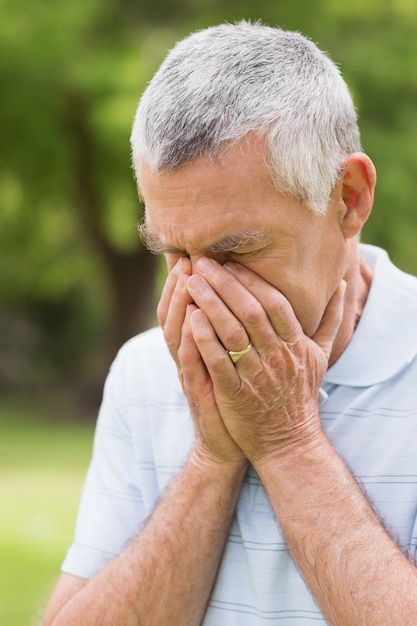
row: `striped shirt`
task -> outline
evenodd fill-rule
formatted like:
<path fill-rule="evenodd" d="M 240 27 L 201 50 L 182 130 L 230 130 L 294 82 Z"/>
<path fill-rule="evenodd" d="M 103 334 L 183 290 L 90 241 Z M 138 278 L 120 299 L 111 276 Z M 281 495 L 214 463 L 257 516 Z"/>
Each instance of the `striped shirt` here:
<path fill-rule="evenodd" d="M 399 544 L 415 557 L 417 534 L 417 280 L 394 267 L 385 252 L 372 246 L 361 246 L 361 251 L 374 272 L 368 300 L 352 340 L 338 361 L 328 370 L 320 392 L 320 412 L 324 431 L 345 460 Z M 93 455 L 81 499 L 74 542 L 67 554 L 62 570 L 78 576 L 91 578 L 123 549 L 138 532 L 167 486 L 186 461 L 192 443 L 193 431 L 188 407 L 177 378 L 175 365 L 168 354 L 160 329 L 153 329 L 131 340 L 121 349 L 108 376 L 96 431 Z M 203 622 L 204 626 L 255 626 L 266 624 L 285 626 L 317 626 L 326 622 L 293 562 L 266 494 L 254 469 L 250 467 L 245 477 L 218 574 Z"/>

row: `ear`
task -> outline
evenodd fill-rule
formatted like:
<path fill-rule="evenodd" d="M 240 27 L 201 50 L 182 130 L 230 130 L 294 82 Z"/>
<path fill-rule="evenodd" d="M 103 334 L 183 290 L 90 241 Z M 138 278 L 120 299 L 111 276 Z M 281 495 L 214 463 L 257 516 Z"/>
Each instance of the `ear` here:
<path fill-rule="evenodd" d="M 340 191 L 341 209 L 340 219 L 342 229 L 346 238 L 354 237 L 360 233 L 362 227 L 368 218 L 372 209 L 374 198 L 374 192 L 376 181 L 376 171 L 374 165 L 369 157 L 363 153 L 352 153 L 341 165 L 342 171 Z"/>

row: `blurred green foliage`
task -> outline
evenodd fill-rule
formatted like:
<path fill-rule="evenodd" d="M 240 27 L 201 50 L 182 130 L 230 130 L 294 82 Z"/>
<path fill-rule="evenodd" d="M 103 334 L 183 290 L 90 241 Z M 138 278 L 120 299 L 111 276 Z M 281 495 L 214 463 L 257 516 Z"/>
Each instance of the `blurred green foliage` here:
<path fill-rule="evenodd" d="M 304 32 L 339 63 L 352 91 L 359 112 L 364 148 L 375 162 L 379 176 L 374 213 L 365 229 L 363 239 L 385 247 L 400 267 L 417 274 L 417 232 L 414 202 L 417 180 L 417 5 L 411 0 L 351 0 L 348 4 L 333 0 L 221 0 L 97 0 L 64 2 L 45 0 L 0 0 L 0 78 L 2 89 L 0 104 L 0 128 L 3 149 L 0 154 L 0 392 L 62 381 L 79 384 L 80 379 L 100 377 L 118 343 L 127 336 L 152 323 L 156 263 L 149 261 L 136 236 L 136 225 L 141 213 L 130 167 L 129 138 L 131 122 L 140 93 L 170 46 L 189 31 L 226 20 L 255 19 Z"/>

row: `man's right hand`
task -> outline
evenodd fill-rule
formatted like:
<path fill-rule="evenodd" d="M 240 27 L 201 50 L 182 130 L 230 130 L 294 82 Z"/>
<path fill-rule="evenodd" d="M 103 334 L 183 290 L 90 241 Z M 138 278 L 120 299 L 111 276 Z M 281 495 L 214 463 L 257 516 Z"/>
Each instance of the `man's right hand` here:
<path fill-rule="evenodd" d="M 190 408 L 194 426 L 195 442 L 192 457 L 197 463 L 235 465 L 239 468 L 247 463 L 246 458 L 230 436 L 219 413 L 213 391 L 213 384 L 192 335 L 190 320 L 191 312 L 197 308 L 187 291 L 187 281 L 192 272 L 189 258 L 182 257 L 168 275 L 157 310 L 158 320 L 163 330 L 165 341 L 172 357 L 177 365 L 179 378 Z"/>

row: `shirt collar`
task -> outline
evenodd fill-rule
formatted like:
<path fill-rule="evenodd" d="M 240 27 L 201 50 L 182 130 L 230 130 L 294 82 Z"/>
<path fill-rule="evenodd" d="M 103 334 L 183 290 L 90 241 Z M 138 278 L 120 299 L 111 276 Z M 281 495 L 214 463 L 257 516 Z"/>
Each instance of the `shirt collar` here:
<path fill-rule="evenodd" d="M 360 321 L 348 346 L 340 357 L 326 373 L 324 383 L 363 387 L 381 383 L 393 376 L 417 355 L 417 279 L 404 273 L 392 264 L 386 252 L 373 246 L 360 244 L 361 253 L 373 270 L 373 276 L 370 291 Z"/>

